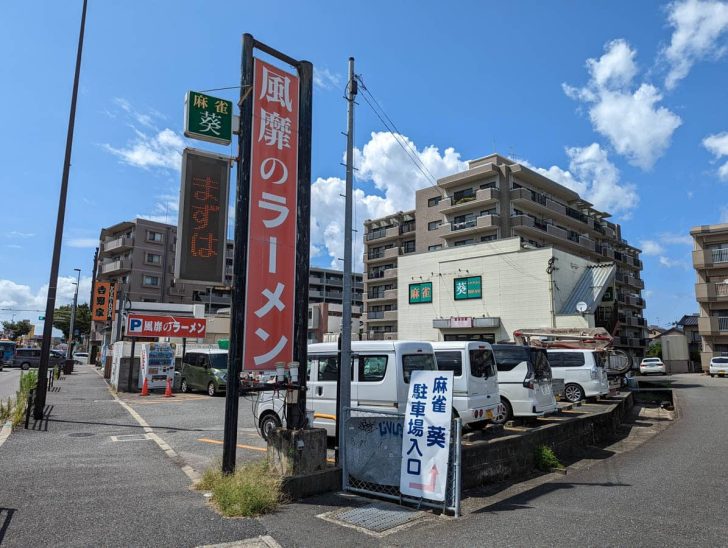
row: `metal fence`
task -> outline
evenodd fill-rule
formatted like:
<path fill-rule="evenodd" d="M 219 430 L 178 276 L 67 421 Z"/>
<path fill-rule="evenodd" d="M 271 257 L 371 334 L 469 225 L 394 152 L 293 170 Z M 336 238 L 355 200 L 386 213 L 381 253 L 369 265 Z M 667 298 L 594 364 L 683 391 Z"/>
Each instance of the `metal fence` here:
<path fill-rule="evenodd" d="M 456 518 L 460 516 L 461 485 L 461 437 L 462 429 L 461 418 L 453 419 L 451 425 L 446 494 L 445 501 L 441 502 L 422 498 L 415 498 L 402 494 L 399 490 L 405 413 L 391 411 L 354 408 L 345 408 L 345 439 L 342 471 L 345 490 L 366 495 L 371 495 L 418 507 L 425 506 L 452 512 Z"/>

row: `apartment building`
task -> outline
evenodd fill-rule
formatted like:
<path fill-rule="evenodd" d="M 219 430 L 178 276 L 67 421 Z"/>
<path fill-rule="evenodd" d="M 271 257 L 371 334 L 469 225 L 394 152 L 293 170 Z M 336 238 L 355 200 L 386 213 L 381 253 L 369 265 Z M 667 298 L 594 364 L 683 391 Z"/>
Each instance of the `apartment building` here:
<path fill-rule="evenodd" d="M 596 325 L 608 329 L 616 338 L 615 344 L 636 356 L 643 355 L 647 336 L 642 312 L 646 304 L 640 294 L 645 285 L 640 276 L 641 269 L 640 250 L 628 244 L 622 237 L 620 225 L 608 221 L 609 213 L 599 211 L 573 191 L 523 165 L 495 153 L 469 162 L 467 170 L 438 180 L 437 185 L 417 191 L 414 210 L 364 222 L 365 308 L 365 331 L 371 339 L 393 339 L 398 337 L 397 306 L 398 284 L 397 266 L 399 257 L 412 253 L 423 253 L 517 237 L 525 248 L 551 247 L 595 263 L 615 263 L 616 271 L 613 292 L 596 311 Z"/>
<path fill-rule="evenodd" d="M 344 276 L 342 271 L 332 270 L 311 266 L 309 270 L 309 304 L 316 303 L 324 303 L 343 304 L 343 284 Z M 363 276 L 359 273 L 352 273 L 352 306 L 362 307 L 363 302 Z"/>
<path fill-rule="evenodd" d="M 704 371 L 708 370 L 711 357 L 728 355 L 728 224 L 696 226 L 689 232 L 694 240 L 693 263 L 697 276 L 695 288 L 696 297 L 699 307 L 698 329 L 701 340 L 701 364 Z"/>

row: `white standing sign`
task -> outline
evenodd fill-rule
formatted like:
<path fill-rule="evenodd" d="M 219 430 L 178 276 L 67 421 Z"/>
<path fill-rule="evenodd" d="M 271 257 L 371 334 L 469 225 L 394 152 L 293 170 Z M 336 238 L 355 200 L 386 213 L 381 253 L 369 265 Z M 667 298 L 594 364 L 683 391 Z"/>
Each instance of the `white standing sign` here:
<path fill-rule="evenodd" d="M 437 501 L 444 501 L 446 496 L 448 463 L 449 459 L 450 431 L 452 407 L 453 371 L 430 371 L 416 370 L 411 373 L 404 428 L 400 481 L 400 492 L 405 495 Z"/>
<path fill-rule="evenodd" d="M 166 388 L 167 380 L 174 381 L 175 358 L 175 345 L 172 343 L 142 343 L 140 366 L 141 364 L 141 375 L 139 375 L 139 388 L 143 387 L 143 379 L 147 379 L 149 389 Z"/>

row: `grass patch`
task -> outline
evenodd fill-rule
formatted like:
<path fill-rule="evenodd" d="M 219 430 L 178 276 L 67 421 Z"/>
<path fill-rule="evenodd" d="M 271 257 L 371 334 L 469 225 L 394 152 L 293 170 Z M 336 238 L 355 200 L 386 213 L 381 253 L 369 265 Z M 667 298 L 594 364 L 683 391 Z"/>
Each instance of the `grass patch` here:
<path fill-rule="evenodd" d="M 0 402 L 0 426 L 10 419 L 14 428 L 24 422 L 26 408 L 30 391 L 36 387 L 38 378 L 37 371 L 29 371 L 20 375 L 19 386 L 15 399 L 9 397 L 6 403 Z"/>
<path fill-rule="evenodd" d="M 535 450 L 535 465 L 538 470 L 545 472 L 549 472 L 555 469 L 561 469 L 563 466 L 558 459 L 552 449 L 544 445 L 540 445 Z"/>
<path fill-rule="evenodd" d="M 212 501 L 216 508 L 224 515 L 228 517 L 253 517 L 274 511 L 282 501 L 281 478 L 270 469 L 266 460 L 244 463 L 236 469 L 235 473 L 230 475 L 223 475 L 219 466 L 205 470 L 201 480 L 195 485 L 196 490 L 212 491 Z"/>

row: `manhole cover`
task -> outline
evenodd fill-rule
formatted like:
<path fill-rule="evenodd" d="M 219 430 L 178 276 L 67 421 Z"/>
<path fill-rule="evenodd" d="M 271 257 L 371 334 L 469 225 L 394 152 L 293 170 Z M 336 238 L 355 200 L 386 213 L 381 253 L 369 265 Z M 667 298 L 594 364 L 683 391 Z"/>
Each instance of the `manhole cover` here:
<path fill-rule="evenodd" d="M 409 523 L 419 519 L 424 515 L 422 512 L 383 503 L 373 503 L 357 508 L 349 509 L 331 514 L 330 519 L 365 529 L 372 532 L 381 534 L 389 530 Z"/>
<path fill-rule="evenodd" d="M 94 435 L 94 433 L 86 433 L 83 432 L 79 433 L 72 433 L 67 436 L 71 437 L 89 437 Z"/>

